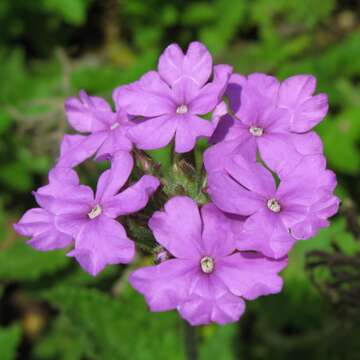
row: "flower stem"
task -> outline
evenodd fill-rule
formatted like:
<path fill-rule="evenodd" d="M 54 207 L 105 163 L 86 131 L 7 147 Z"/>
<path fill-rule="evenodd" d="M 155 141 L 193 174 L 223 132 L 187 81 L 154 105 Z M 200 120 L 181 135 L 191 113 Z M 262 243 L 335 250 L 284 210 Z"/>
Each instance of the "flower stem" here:
<path fill-rule="evenodd" d="M 186 355 L 187 360 L 197 360 L 198 358 L 198 347 L 197 328 L 190 325 L 185 320 L 183 321 L 184 325 L 184 336 Z"/>

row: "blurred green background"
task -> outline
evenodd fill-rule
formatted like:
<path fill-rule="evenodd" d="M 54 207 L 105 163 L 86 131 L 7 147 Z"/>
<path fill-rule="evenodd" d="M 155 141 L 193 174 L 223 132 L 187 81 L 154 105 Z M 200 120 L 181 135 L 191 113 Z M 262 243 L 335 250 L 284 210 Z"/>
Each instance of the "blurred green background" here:
<path fill-rule="evenodd" d="M 360 205 L 360 154 L 358 145 L 360 138 L 360 2 L 353 0 L 213 0 L 207 1 L 125 0 L 0 0 L 0 260 L 0 360 L 22 359 L 109 360 L 186 359 L 184 326 L 175 313 L 150 314 L 141 296 L 130 289 L 126 281 L 130 268 L 110 267 L 98 278 L 88 276 L 62 252 L 40 253 L 25 245 L 24 240 L 17 237 L 11 227 L 23 211 L 35 205 L 30 192 L 46 182 L 47 171 L 51 168 L 58 153 L 59 140 L 67 128 L 63 110 L 63 100 L 83 89 L 90 93 L 109 98 L 115 86 L 137 79 L 144 72 L 155 67 L 158 56 L 167 44 L 177 41 L 184 49 L 191 40 L 200 40 L 208 46 L 217 62 L 231 63 L 239 73 L 266 72 L 283 78 L 297 73 L 312 73 L 318 78 L 318 89 L 329 94 L 330 114 L 317 130 L 322 136 L 329 167 L 337 172 L 339 184 L 337 191 L 342 200 Z M 305 268 L 305 254 L 313 250 L 332 251 L 332 242 L 336 242 L 343 254 L 351 256 L 359 252 L 359 239 L 349 229 L 347 215 L 342 211 L 333 219 L 331 228 L 322 231 L 314 240 L 298 243 L 291 255 L 289 268 L 284 273 L 286 285 L 281 294 L 249 303 L 246 313 L 239 323 L 221 327 L 213 325 L 198 328 L 198 354 L 200 359 L 331 359 L 360 359 L 358 313 L 347 316 L 333 303 L 335 299 L 317 290 Z M 88 165 L 86 174 L 95 181 L 94 168 Z M 324 270 L 322 275 L 325 279 L 329 271 Z M 149 260 L 139 257 L 138 263 Z"/>

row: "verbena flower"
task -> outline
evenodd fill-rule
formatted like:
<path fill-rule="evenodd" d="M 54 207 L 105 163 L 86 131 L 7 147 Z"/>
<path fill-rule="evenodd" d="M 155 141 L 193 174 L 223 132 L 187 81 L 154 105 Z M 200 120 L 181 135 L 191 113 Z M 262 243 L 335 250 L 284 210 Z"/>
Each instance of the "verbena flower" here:
<path fill-rule="evenodd" d="M 315 234 L 318 229 L 327 225 L 326 219 L 337 211 L 338 200 L 332 193 L 336 185 L 336 179 L 333 173 L 325 168 L 325 159 L 320 155 L 304 157 L 293 172 L 283 178 L 277 187 L 273 175 L 263 165 L 249 161 L 240 155 L 234 155 L 226 163 L 224 171 L 218 171 L 208 174 L 209 187 L 208 191 L 214 203 L 223 211 L 234 214 L 249 216 L 244 223 L 242 231 L 237 234 L 237 248 L 241 250 L 258 250 L 267 256 L 278 258 L 288 253 L 297 239 L 305 239 Z"/>
<path fill-rule="evenodd" d="M 142 117 L 135 121 L 137 125 L 129 130 L 129 136 L 139 149 L 158 149 L 168 145 L 175 135 L 175 151 L 179 153 L 187 152 L 193 149 L 198 138 L 211 136 L 215 127 L 210 121 L 205 120 L 200 117 L 214 110 L 220 102 L 228 82 L 232 69 L 229 65 L 217 65 L 213 67 L 211 56 L 205 46 L 197 42 L 192 42 L 189 47 L 185 56 L 178 45 L 174 44 L 167 47 L 159 59 L 158 72 L 152 71 L 148 72 L 139 80 L 134 83 L 117 88 L 114 93 L 114 98 L 117 105 L 133 116 Z M 212 73 L 214 78 L 209 82 L 208 81 Z"/>
<path fill-rule="evenodd" d="M 222 118 L 212 138 L 212 143 L 219 143 L 209 150 L 207 169 L 221 168 L 221 162 L 214 161 L 214 157 L 224 159 L 229 153 L 238 153 L 245 156 L 254 161 L 258 150 L 263 161 L 273 170 L 279 174 L 292 168 L 298 164 L 304 155 L 317 154 L 322 153 L 322 142 L 315 132 L 309 131 L 326 116 L 328 108 L 327 96 L 323 94 L 313 95 L 316 85 L 316 81 L 314 77 L 306 75 L 299 75 L 291 77 L 280 83 L 275 77 L 256 73 L 245 77 L 238 74 L 232 74 L 226 93 L 229 99 L 230 107 L 233 115 L 228 114 Z"/>
<path fill-rule="evenodd" d="M 133 259 L 135 251 L 134 243 L 127 236 L 125 230 L 121 224 L 115 220 L 118 216 L 130 214 L 138 211 L 146 206 L 149 196 L 158 188 L 159 182 L 155 177 L 146 175 L 133 185 L 119 193 L 119 189 L 125 184 L 133 168 L 133 160 L 129 154 L 122 154 L 113 160 L 111 169 L 107 170 L 100 176 L 95 197 L 91 188 L 80 184 L 76 173 L 73 169 L 57 167 L 50 171 L 49 178 L 49 184 L 39 189 L 34 194 L 37 201 L 41 208 L 29 210 L 14 227 L 20 234 L 33 237 L 29 244 L 40 250 L 49 250 L 68 246 L 73 238 L 74 242 L 74 249 L 67 254 L 69 256 L 75 257 L 82 267 L 92 275 L 96 275 L 108 264 L 128 263 Z M 53 232 L 52 237 L 47 238 L 44 233 L 49 230 Z M 44 214 L 48 215 L 44 222 Z M 50 223 L 53 228 L 49 229 Z"/>
<path fill-rule="evenodd" d="M 96 154 L 97 160 L 109 159 L 119 151 L 124 151 L 129 152 L 132 148 L 132 144 L 127 135 L 127 130 L 132 124 L 129 117 L 121 108 L 117 108 L 115 113 L 109 104 L 103 98 L 92 96 L 88 96 L 84 91 L 80 91 L 79 98 L 71 97 L 65 103 L 65 109 L 68 121 L 72 128 L 81 133 L 87 133 L 87 135 L 65 135 L 62 141 L 59 161 L 57 166 L 68 167 L 73 167 Z"/>
<path fill-rule="evenodd" d="M 155 265 L 141 268 L 132 273 L 129 280 L 133 287 L 144 295 L 152 311 L 164 311 L 176 309 L 192 326 L 214 322 L 221 324 L 237 321 L 245 310 L 245 301 L 280 292 L 283 283 L 279 273 L 287 264 L 287 255 L 295 242 L 313 237 L 318 230 L 329 225 L 328 218 L 338 212 L 339 200 L 334 194 L 336 176 L 326 166 L 321 139 L 312 129 L 325 117 L 328 109 L 327 96 L 322 94 L 315 95 L 316 79 L 308 75 L 292 76 L 280 83 L 275 77 L 257 73 L 245 77 L 233 73 L 230 65 L 213 65 L 211 55 L 203 44 L 193 41 L 185 54 L 177 44 L 169 45 L 160 57 L 157 71 L 149 71 L 136 82 L 116 88 L 113 93 L 115 112 L 103 98 L 89 96 L 82 90 L 77 98 L 69 98 L 64 105 L 70 126 L 81 134 L 65 135 L 61 144 L 60 157 L 55 168 L 49 172 L 49 184 L 33 192 L 39 207 L 28 210 L 14 227 L 20 235 L 31 237 L 28 244 L 40 251 L 74 247 L 67 255 L 75 258 L 87 272 L 95 276 L 109 264 L 129 263 L 135 255 L 135 245 L 117 218 L 142 210 L 161 183 L 156 177 L 145 175 L 134 184 L 125 186 L 135 165 L 131 153 L 133 147 L 144 150 L 159 149 L 174 141 L 174 151 L 180 153 L 191 151 L 200 137 L 209 138 L 212 145 L 203 155 L 207 175 L 207 191 L 213 201 L 200 209 L 194 200 L 185 196 L 171 197 L 176 192 L 194 193 L 193 189 L 204 190 L 206 179 L 190 176 L 179 185 L 177 177 L 163 171 L 163 183 L 167 184 L 156 204 L 164 204 L 164 196 L 170 197 L 162 210 L 154 213 L 148 223 L 159 245 L 152 249 L 155 254 Z M 100 160 L 111 160 L 111 168 L 100 175 L 95 195 L 90 187 L 81 184 L 78 175 L 72 168 L 91 157 Z M 150 162 L 140 151 L 136 150 L 139 171 L 161 173 L 164 169 Z M 135 230 L 143 218 L 143 214 L 132 223 Z M 143 242 L 138 236 L 142 231 L 134 231 L 135 240 Z"/>
<path fill-rule="evenodd" d="M 156 212 L 149 221 L 149 225 L 158 243 L 174 257 L 158 265 L 145 267 L 137 270 L 131 274 L 129 280 L 133 287 L 144 295 L 152 311 L 165 311 L 173 309 L 177 309 L 182 316 L 193 325 L 207 324 L 211 322 L 222 324 L 239 320 L 245 308 L 244 300 L 253 300 L 260 296 L 281 292 L 283 281 L 277 274 L 287 265 L 287 259 L 275 260 L 267 258 L 258 253 L 236 252 L 236 244 L 232 227 L 232 220 L 226 216 L 212 204 L 203 205 L 200 213 L 197 204 L 189 197 L 175 197 L 166 202 L 164 212 Z"/>

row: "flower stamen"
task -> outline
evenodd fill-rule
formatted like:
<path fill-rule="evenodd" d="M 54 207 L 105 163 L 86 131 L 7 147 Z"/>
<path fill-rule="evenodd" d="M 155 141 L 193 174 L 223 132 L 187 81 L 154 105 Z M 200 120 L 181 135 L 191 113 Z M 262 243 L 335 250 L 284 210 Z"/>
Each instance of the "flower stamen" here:
<path fill-rule="evenodd" d="M 203 273 L 208 274 L 212 273 L 214 271 L 215 265 L 214 259 L 208 256 L 206 256 L 202 258 L 200 262 L 200 266 Z"/>
<path fill-rule="evenodd" d="M 98 203 L 88 214 L 88 216 L 91 220 L 94 219 L 100 215 L 101 215 L 102 211 L 102 209 L 100 205 Z"/>
<path fill-rule="evenodd" d="M 251 126 L 249 130 L 250 134 L 256 137 L 259 137 L 263 135 L 263 128 L 258 127 L 254 126 Z"/>
<path fill-rule="evenodd" d="M 179 106 L 178 106 L 176 110 L 176 113 L 182 115 L 182 114 L 186 114 L 188 112 L 188 108 L 187 105 L 183 104 Z"/>
<path fill-rule="evenodd" d="M 120 125 L 118 124 L 120 123 L 116 122 L 114 123 L 110 126 L 110 130 L 114 130 Z"/>
<path fill-rule="evenodd" d="M 267 205 L 268 209 L 275 213 L 279 213 L 281 211 L 281 207 L 279 202 L 274 198 L 267 200 Z"/>

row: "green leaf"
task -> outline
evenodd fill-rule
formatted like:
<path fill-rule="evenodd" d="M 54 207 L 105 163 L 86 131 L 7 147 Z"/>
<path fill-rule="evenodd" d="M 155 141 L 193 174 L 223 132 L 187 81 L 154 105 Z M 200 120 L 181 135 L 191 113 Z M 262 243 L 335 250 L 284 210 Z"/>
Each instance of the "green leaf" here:
<path fill-rule="evenodd" d="M 0 279 L 6 281 L 16 280 L 17 281 L 26 281 L 35 280 L 43 275 L 49 275 L 57 271 L 66 267 L 70 262 L 69 258 L 66 257 L 63 251 L 40 252 L 35 250 L 24 242 L 17 241 L 14 245 L 0 252 Z"/>
<path fill-rule="evenodd" d="M 10 327 L 6 328 L 0 327 L 0 346 L 1 360 L 14 360 L 17 358 L 16 351 L 21 339 L 21 330 L 19 325 L 15 324 Z"/>
<path fill-rule="evenodd" d="M 150 313 L 147 308 L 141 295 L 137 294 L 127 285 L 122 295 L 122 299 L 119 301 L 99 291 L 76 287 L 59 287 L 44 293 L 44 298 L 56 307 L 71 320 L 74 325 L 85 335 L 88 341 L 92 346 L 91 351 L 97 359 L 117 359 L 150 360 L 163 358 L 165 353 L 167 358 L 177 360 L 184 359 L 183 348 L 179 347 L 180 337 L 178 316 L 174 313 Z"/>

